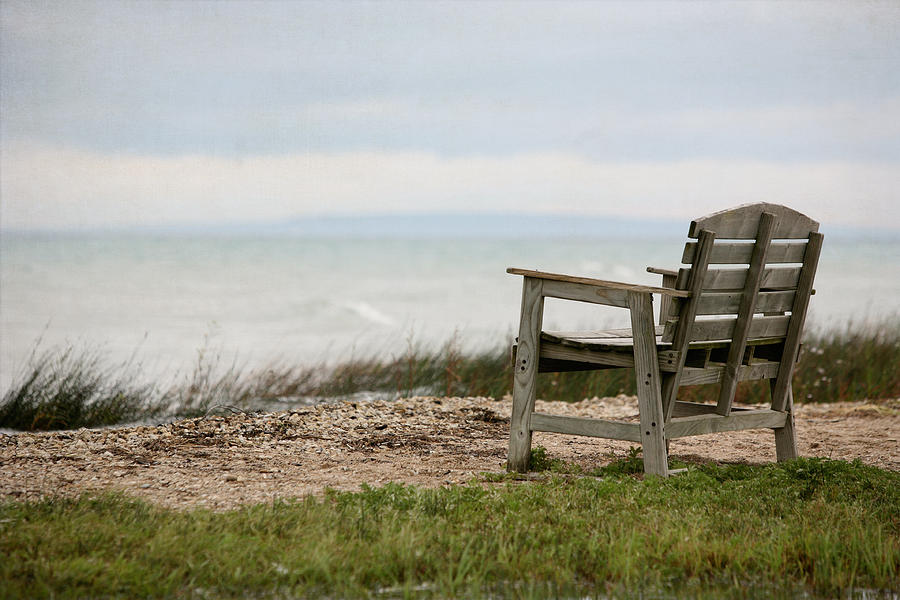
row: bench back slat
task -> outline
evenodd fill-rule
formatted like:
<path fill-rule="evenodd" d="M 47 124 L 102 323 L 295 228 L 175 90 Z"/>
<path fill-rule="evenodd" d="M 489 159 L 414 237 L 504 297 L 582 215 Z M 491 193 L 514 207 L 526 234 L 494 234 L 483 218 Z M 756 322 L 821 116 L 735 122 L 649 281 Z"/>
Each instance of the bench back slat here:
<path fill-rule="evenodd" d="M 748 264 L 755 244 L 751 242 L 723 242 L 719 241 L 713 248 L 710 261 L 711 264 Z M 786 263 L 802 263 L 807 244 L 803 242 L 774 242 L 770 244 L 767 256 L 767 264 Z M 685 264 L 692 264 L 698 243 L 688 242 L 685 247 L 681 262 Z"/>
<path fill-rule="evenodd" d="M 709 268 L 706 273 L 703 284 L 703 291 L 722 291 L 726 290 L 743 291 L 746 281 L 748 268 L 731 268 L 723 269 Z M 760 290 L 789 290 L 796 289 L 801 269 L 800 267 L 768 267 L 763 270 L 760 283 Z M 679 275 L 676 281 L 676 289 L 680 289 L 679 282 L 686 282 L 689 276 L 690 268 L 679 269 Z"/>
<path fill-rule="evenodd" d="M 737 314 L 743 293 L 739 291 L 713 292 L 704 293 L 699 300 L 697 315 L 732 315 Z M 791 289 L 781 291 L 761 291 L 758 295 L 756 305 L 756 311 L 760 313 L 782 313 L 791 310 L 795 292 Z"/>
<path fill-rule="evenodd" d="M 767 203 L 755 203 L 717 212 L 693 221 L 690 226 L 688 237 L 697 239 L 701 230 L 715 231 L 717 240 L 730 239 L 756 239 L 759 219 L 763 212 L 773 214 L 778 221 L 771 239 L 807 239 L 810 233 L 818 231 L 819 224 L 805 215 L 785 206 Z"/>
<path fill-rule="evenodd" d="M 734 327 L 737 322 L 737 318 L 717 318 L 711 319 L 696 320 L 693 328 L 692 341 L 710 341 L 731 340 Z M 782 337 L 786 335 L 790 319 L 789 315 L 768 316 L 758 315 L 753 317 L 749 329 L 748 339 L 764 339 Z"/>

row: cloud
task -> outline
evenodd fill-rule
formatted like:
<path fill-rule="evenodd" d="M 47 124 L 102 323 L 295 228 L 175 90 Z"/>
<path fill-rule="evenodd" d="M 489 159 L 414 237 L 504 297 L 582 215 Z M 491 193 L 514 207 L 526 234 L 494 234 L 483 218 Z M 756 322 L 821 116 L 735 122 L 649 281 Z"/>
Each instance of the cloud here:
<path fill-rule="evenodd" d="M 315 153 L 235 159 L 195 155 L 175 157 L 107 154 L 48 147 L 16 146 L 5 149 L 0 160 L 1 225 L 6 229 L 76 228 L 133 225 L 272 220 L 314 214 L 429 212 L 541 212 L 658 217 L 685 219 L 730 205 L 758 201 L 786 203 L 827 223 L 897 228 L 900 223 L 900 171 L 896 164 L 862 164 L 834 161 L 792 164 L 734 160 L 689 160 L 658 163 L 646 162 L 607 163 L 572 154 L 533 153 L 503 157 L 444 157 L 427 153 Z"/>
<path fill-rule="evenodd" d="M 790 4 L 778 3 L 479 3 L 390 3 L 268 2 L 191 3 L 29 2 L 0 2 L 3 51 L 0 55 L 0 98 L 4 139 L 116 152 L 178 155 L 191 153 L 226 156 L 377 150 L 445 153 L 571 152 L 605 160 L 665 160 L 706 157 L 770 160 L 898 160 L 900 45 L 896 44 L 900 12 L 899 3 Z"/>

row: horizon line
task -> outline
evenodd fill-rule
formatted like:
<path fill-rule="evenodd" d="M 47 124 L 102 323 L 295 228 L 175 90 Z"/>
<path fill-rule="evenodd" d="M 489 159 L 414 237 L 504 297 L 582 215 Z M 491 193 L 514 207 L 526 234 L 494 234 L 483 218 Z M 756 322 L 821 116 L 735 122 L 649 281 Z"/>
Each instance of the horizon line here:
<path fill-rule="evenodd" d="M 500 219 L 509 219 L 512 225 L 524 225 L 529 227 L 521 235 L 535 235 L 541 219 L 550 219 L 543 224 L 554 230 L 566 225 L 582 230 L 588 226 L 601 228 L 593 235 L 610 235 L 603 225 L 629 228 L 649 227 L 651 234 L 670 233 L 659 228 L 672 226 L 671 235 L 680 235 L 692 219 L 680 219 L 673 217 L 638 217 L 615 214 L 528 211 L 520 212 L 491 211 L 487 212 L 446 211 L 417 211 L 303 214 L 263 220 L 189 221 L 142 223 L 97 224 L 63 227 L 5 227 L 0 223 L 0 234 L 23 235 L 66 235 L 147 233 L 158 234 L 196 233 L 201 234 L 232 233 L 287 233 L 320 235 L 340 234 L 340 226 L 371 224 L 392 225 L 410 229 L 409 234 L 414 234 L 415 225 L 432 227 L 447 224 L 447 219 L 456 220 L 456 227 L 468 221 L 465 225 L 480 224 L 482 231 L 502 226 Z M 900 236 L 900 226 L 888 224 L 866 226 L 846 225 L 824 222 L 821 226 L 831 234 L 854 235 Z M 336 231 L 302 231 L 297 229 L 317 225 L 331 227 Z M 369 232 L 372 236 L 397 235 L 398 231 L 391 232 L 383 230 Z M 581 231 L 571 233 L 582 237 L 592 233 Z M 550 235 L 566 233 L 561 231 L 547 231 Z M 506 237 L 515 237 L 515 231 L 508 231 Z M 352 233 L 363 234 L 367 232 L 358 231 Z M 454 235 L 451 230 L 444 235 Z"/>

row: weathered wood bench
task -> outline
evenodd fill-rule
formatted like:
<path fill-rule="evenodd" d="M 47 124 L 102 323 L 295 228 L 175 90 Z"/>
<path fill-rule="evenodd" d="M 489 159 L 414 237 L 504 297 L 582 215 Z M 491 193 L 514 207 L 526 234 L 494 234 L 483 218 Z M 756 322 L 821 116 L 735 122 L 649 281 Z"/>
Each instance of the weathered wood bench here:
<path fill-rule="evenodd" d="M 642 444 L 645 473 L 668 476 L 667 440 L 688 436 L 754 428 L 774 429 L 777 460 L 797 457 L 795 430 L 793 426 L 791 380 L 823 239 L 816 221 L 783 205 L 758 203 L 718 212 L 691 222 L 680 270 L 647 269 L 664 277 L 662 287 L 636 285 L 522 269 L 510 268 L 506 272 L 524 277 L 519 334 L 515 351 L 515 371 L 508 465 L 509 470 L 527 471 L 533 430 L 627 440 Z M 558 416 L 534 412 L 537 373 L 634 367 L 641 423 Z M 543 303 L 548 297 L 620 307 L 630 310 L 631 329 L 581 332 L 551 332 L 542 330 Z M 762 410 L 732 406 L 739 381 L 770 379 L 771 406 Z M 676 399 L 681 385 L 719 384 L 718 402 L 711 404 L 684 402 Z M 652 295 L 661 296 L 660 325 L 653 323 Z"/>

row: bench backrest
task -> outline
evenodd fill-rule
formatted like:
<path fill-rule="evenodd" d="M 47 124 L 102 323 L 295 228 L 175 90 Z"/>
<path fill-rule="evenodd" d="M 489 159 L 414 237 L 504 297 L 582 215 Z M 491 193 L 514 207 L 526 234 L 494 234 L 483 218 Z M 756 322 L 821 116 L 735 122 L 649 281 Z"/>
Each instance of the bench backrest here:
<path fill-rule="evenodd" d="M 676 289 L 692 291 L 689 298 L 672 303 L 663 334 L 663 341 L 672 342 L 675 350 L 685 350 L 691 342 L 722 340 L 730 342 L 726 372 L 723 382 L 723 395 L 732 395 L 741 363 L 747 361 L 747 345 L 767 344 L 769 360 L 781 360 L 784 354 L 793 353 L 789 362 L 792 370 L 805 317 L 822 242 L 817 222 L 798 212 L 780 205 L 757 202 L 708 215 L 691 223 L 682 259 L 686 266 L 680 270 L 675 284 Z"/>

